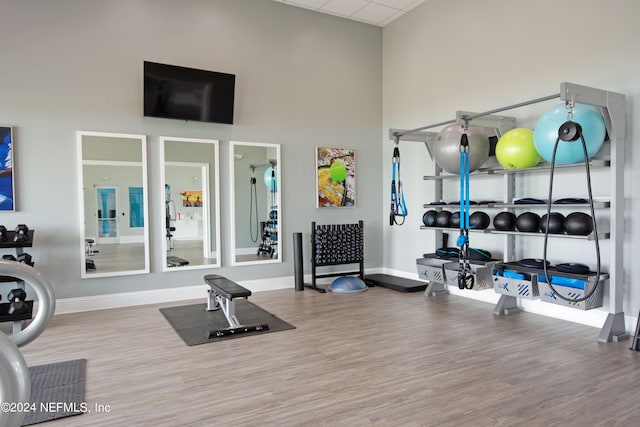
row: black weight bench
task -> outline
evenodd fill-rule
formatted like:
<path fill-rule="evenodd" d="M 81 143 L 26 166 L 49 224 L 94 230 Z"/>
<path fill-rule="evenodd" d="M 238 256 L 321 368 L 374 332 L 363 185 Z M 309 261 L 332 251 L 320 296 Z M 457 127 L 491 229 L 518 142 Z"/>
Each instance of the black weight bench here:
<path fill-rule="evenodd" d="M 243 325 L 236 317 L 235 302 L 236 298 L 247 298 L 251 295 L 251 291 L 228 279 L 222 276 L 213 274 L 204 276 L 205 283 L 211 288 L 208 292 L 208 301 L 206 311 L 214 311 L 222 309 L 230 327 L 223 329 L 208 330 L 207 335 L 208 339 L 222 336 L 254 331 L 269 330 L 268 324 Z"/>

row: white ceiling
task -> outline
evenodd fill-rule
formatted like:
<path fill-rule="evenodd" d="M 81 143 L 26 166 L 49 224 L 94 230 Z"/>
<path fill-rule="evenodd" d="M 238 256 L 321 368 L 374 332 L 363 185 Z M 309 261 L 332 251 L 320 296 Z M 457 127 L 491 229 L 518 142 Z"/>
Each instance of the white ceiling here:
<path fill-rule="evenodd" d="M 407 12 L 424 2 L 426 0 L 273 0 L 275 1 L 316 11 L 355 20 L 382 27 Z"/>

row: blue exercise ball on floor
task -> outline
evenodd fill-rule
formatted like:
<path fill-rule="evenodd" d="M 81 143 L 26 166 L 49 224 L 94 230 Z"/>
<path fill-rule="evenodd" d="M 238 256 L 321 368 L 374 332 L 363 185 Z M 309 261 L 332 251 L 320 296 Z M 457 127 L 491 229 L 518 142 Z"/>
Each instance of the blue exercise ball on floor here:
<path fill-rule="evenodd" d="M 332 292 L 341 293 L 354 293 L 366 291 L 368 288 L 364 281 L 357 277 L 351 276 L 341 276 L 333 281 L 329 287 Z"/>
<path fill-rule="evenodd" d="M 534 129 L 534 144 L 537 151 L 544 160 L 551 162 L 555 143 L 558 138 L 558 132 L 561 125 L 567 121 L 567 108 L 563 102 L 546 111 L 538 120 Z M 604 143 L 606 132 L 606 128 L 603 117 L 596 108 L 582 104 L 574 104 L 573 121 L 581 125 L 589 159 L 598 152 Z M 584 162 L 584 153 L 581 140 L 571 142 L 559 141 L 554 164 L 568 164 Z"/>

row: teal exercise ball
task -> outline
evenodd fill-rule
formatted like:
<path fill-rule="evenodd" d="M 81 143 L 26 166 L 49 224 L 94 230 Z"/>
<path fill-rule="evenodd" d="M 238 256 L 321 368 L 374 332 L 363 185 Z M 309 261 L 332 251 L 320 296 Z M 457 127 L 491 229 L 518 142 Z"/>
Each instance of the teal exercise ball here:
<path fill-rule="evenodd" d="M 267 168 L 263 176 L 265 185 L 269 191 L 276 192 L 277 192 L 277 169 L 273 168 L 274 167 L 271 167 Z"/>
<path fill-rule="evenodd" d="M 566 107 L 564 103 L 555 106 L 545 112 L 538 120 L 534 128 L 534 143 L 536 150 L 545 161 L 552 162 L 554 146 L 558 137 L 559 127 L 568 120 Z M 581 126 L 587 150 L 588 158 L 593 157 L 600 149 L 605 141 L 606 129 L 603 117 L 596 108 L 582 104 L 574 104 L 573 121 Z M 581 139 L 571 142 L 559 141 L 555 159 L 555 164 L 568 164 L 584 162 L 584 154 Z"/>
<path fill-rule="evenodd" d="M 440 131 L 437 136 L 436 141 L 433 145 L 433 156 L 436 163 L 445 171 L 452 174 L 460 175 L 460 144 L 463 131 L 462 127 L 458 124 L 451 124 Z M 489 136 L 485 128 L 474 126 L 469 126 L 467 130 L 467 137 L 469 145 L 469 172 L 475 171 L 486 161 L 489 155 L 490 147 Z"/>

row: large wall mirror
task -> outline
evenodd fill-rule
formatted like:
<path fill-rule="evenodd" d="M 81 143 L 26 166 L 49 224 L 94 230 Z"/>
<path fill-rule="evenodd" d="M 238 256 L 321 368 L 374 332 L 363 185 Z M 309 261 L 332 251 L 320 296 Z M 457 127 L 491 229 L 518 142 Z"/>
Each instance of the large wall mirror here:
<path fill-rule="evenodd" d="M 80 189 L 79 193 L 81 224 L 81 277 L 102 277 L 145 273 L 149 273 L 148 197 L 146 151 L 146 136 L 125 134 L 77 131 L 77 140 L 79 155 L 79 165 Z"/>
<path fill-rule="evenodd" d="M 232 265 L 242 265 L 281 262 L 281 184 L 280 146 L 276 144 L 237 142 L 231 141 L 230 148 L 231 192 L 233 199 L 231 204 L 232 212 Z"/>
<path fill-rule="evenodd" d="M 188 269 L 220 267 L 219 162 L 218 140 L 160 137 L 162 171 L 163 193 L 160 198 L 165 221 L 158 237 L 162 238 L 165 257 L 163 271 L 176 271 Z"/>

